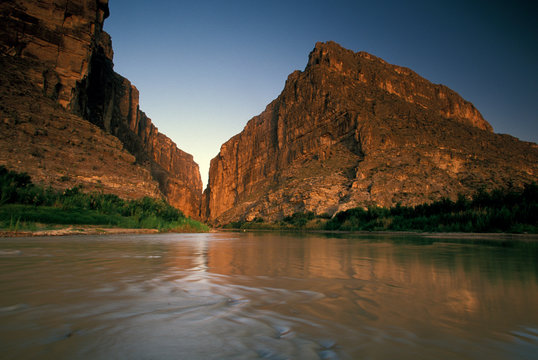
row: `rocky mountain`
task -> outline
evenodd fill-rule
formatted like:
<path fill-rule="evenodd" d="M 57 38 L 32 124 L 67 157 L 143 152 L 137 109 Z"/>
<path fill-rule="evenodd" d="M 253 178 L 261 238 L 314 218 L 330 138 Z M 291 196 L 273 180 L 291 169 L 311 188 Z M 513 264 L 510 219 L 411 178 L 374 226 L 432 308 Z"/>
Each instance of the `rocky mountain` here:
<path fill-rule="evenodd" d="M 219 153 L 211 162 L 208 186 L 203 195 L 202 216 L 217 225 L 239 220 L 252 220 L 257 217 L 272 220 L 300 211 L 331 214 L 348 208 L 369 206 L 413 205 L 448 197 L 453 199 L 460 195 L 499 187 L 518 186 L 538 179 L 538 146 L 507 135 L 496 134 L 473 105 L 445 86 L 433 84 L 409 69 L 391 64 L 365 52 L 354 53 L 333 42 L 316 44 L 304 71 L 296 71 L 289 76 L 282 92 L 262 113 L 249 121 L 243 131 L 222 145 Z"/>
<path fill-rule="evenodd" d="M 145 196 L 166 197 L 170 203 L 188 215 L 198 217 L 200 208 L 202 185 L 199 170 L 191 155 L 182 151 L 167 137 L 159 132 L 150 119 L 139 109 L 138 90 L 126 79 L 113 71 L 113 54 L 110 36 L 103 29 L 104 19 L 109 15 L 108 0 L 7 0 L 0 3 L 0 155 L 0 163 L 11 169 L 28 172 L 35 181 L 55 187 L 67 187 L 80 184 L 87 189 L 99 189 L 130 198 Z"/>

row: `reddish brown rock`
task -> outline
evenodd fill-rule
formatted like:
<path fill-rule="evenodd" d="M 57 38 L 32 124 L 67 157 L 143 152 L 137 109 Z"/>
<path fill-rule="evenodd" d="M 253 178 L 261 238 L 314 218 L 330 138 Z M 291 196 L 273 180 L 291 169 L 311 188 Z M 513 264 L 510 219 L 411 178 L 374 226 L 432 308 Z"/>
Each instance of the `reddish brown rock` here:
<path fill-rule="evenodd" d="M 72 91 L 75 87 L 77 82 L 87 75 L 89 61 L 95 44 L 104 33 L 102 29 L 103 21 L 109 15 L 108 0 L 91 1 L 87 0 L 11 0 L 0 3 L 0 52 L 13 56 L 37 59 L 49 68 L 47 77 L 35 72 L 31 74 L 35 83 L 40 84 L 49 95 L 54 95 L 62 106 L 67 108 L 73 99 Z"/>
<path fill-rule="evenodd" d="M 37 60 L 8 57 L 0 55 L 0 97 L 0 165 L 6 165 L 9 169 L 28 173 L 36 183 L 61 189 L 82 185 L 85 191 L 99 191 L 116 194 L 124 198 L 139 198 L 143 196 L 158 198 L 163 196 L 158 183 L 152 176 L 148 168 L 137 163 L 134 155 L 128 152 L 120 140 L 91 123 L 61 107 L 55 100 L 42 95 L 42 89 L 34 84 L 27 76 L 27 69 L 45 69 Z"/>
<path fill-rule="evenodd" d="M 0 3 L 0 54 L 3 67 L 1 96 L 3 105 L 0 111 L 5 128 L 0 129 L 5 136 L 0 141 L 0 149 L 16 149 L 20 141 L 37 140 L 20 135 L 26 127 L 38 128 L 49 134 L 57 134 L 56 130 L 48 131 L 51 123 L 45 118 L 49 115 L 55 118 L 62 130 L 80 132 L 82 136 L 76 140 L 85 152 L 84 159 L 95 163 L 92 167 L 96 177 L 109 179 L 105 188 L 119 194 L 134 197 L 149 195 L 155 197 L 165 196 L 169 202 L 190 216 L 199 217 L 202 186 L 198 166 L 190 155 L 182 151 L 167 137 L 159 132 L 148 117 L 139 109 L 138 91 L 130 82 L 113 71 L 111 38 L 103 29 L 103 21 L 109 15 L 108 0 L 9 0 Z M 19 155 L 28 158 L 27 147 L 21 145 L 15 164 L 7 154 L 2 154 L 2 162 L 22 171 L 28 171 L 38 182 L 61 186 L 70 184 L 58 184 L 54 179 L 62 174 L 74 172 L 73 182 L 86 184 L 92 189 L 92 178 L 92 169 L 82 169 L 87 175 L 81 176 L 72 161 L 81 161 L 66 155 L 63 162 L 59 160 L 64 152 L 51 151 L 57 145 L 58 137 L 45 135 L 38 139 L 46 151 L 42 152 L 39 171 L 32 167 L 37 164 L 17 159 Z M 130 156 L 117 155 L 119 175 L 114 173 L 115 167 L 106 165 L 99 171 L 99 159 L 104 165 L 109 159 L 98 148 L 99 142 L 110 143 L 106 133 L 114 135 L 124 149 L 115 149 Z M 42 109 L 40 114 L 28 114 L 23 102 Z M 90 124 L 80 126 L 83 118 L 105 131 L 98 130 Z M 62 108 L 51 105 L 50 100 L 56 101 Z M 133 179 L 133 188 L 128 184 L 130 175 Z M 87 143 L 86 134 L 93 142 Z M 124 165 L 127 172 L 120 171 Z M 95 134 L 90 136 L 87 131 Z"/>
<path fill-rule="evenodd" d="M 471 193 L 480 188 L 490 189 L 509 185 L 518 186 L 538 179 L 538 148 L 536 144 L 523 142 L 510 136 L 495 134 L 473 105 L 445 86 L 432 84 L 409 69 L 389 64 L 379 58 L 363 52 L 355 53 L 331 42 L 316 44 L 304 72 L 296 71 L 290 75 L 280 96 L 269 105 L 264 112 L 249 121 L 243 131 L 222 145 L 220 152 L 211 162 L 208 186 L 204 193 L 203 216 L 218 225 L 237 220 L 251 220 L 258 216 L 271 221 L 301 210 L 332 214 L 352 207 L 373 205 L 388 206 L 397 204 L 413 205 L 445 197 L 454 198 L 460 193 Z"/>

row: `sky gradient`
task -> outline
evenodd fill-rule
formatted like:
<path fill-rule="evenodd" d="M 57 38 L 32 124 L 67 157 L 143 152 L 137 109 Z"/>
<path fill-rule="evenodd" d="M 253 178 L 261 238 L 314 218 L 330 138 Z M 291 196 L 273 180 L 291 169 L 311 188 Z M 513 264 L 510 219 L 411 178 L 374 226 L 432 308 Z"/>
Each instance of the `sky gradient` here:
<path fill-rule="evenodd" d="M 538 1 L 529 0 L 499 1 L 321 1 L 313 0 L 229 1 L 110 0 L 111 15 L 105 22 L 105 29 L 113 38 L 115 71 L 127 78 L 140 90 L 140 106 L 162 133 L 169 137 L 183 150 L 192 154 L 199 165 L 203 181 L 206 186 L 210 159 L 217 155 L 222 144 L 243 129 L 249 119 L 262 112 L 269 103 L 279 95 L 289 74 L 305 68 L 309 54 L 316 42 L 332 40 L 353 51 L 366 51 L 396 65 L 408 67 L 432 82 L 446 85 L 474 104 L 497 133 L 506 133 L 527 141 L 538 142 L 538 7 Z"/>

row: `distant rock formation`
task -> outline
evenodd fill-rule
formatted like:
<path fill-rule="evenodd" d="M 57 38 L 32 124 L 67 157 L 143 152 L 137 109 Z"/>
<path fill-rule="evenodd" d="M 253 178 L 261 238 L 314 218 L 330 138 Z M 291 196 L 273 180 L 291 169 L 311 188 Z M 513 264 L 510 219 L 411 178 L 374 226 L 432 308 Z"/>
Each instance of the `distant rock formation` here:
<path fill-rule="evenodd" d="M 128 197 L 150 196 L 157 197 L 164 195 L 171 204 L 190 216 L 198 217 L 201 200 L 202 184 L 198 167 L 191 155 L 182 151 L 167 137 L 159 132 L 148 117 L 139 109 L 138 91 L 130 82 L 113 71 L 111 38 L 103 29 L 103 21 L 109 15 L 108 0 L 9 0 L 0 3 L 0 61 L 3 66 L 0 76 L 0 131 L 2 135 L 0 142 L 0 162 L 21 171 L 26 171 L 38 181 L 57 187 L 81 184 L 91 189 L 103 189 Z M 99 128 L 81 120 L 88 120 Z"/>
<path fill-rule="evenodd" d="M 454 199 L 460 194 L 470 194 L 481 188 L 486 190 L 498 187 L 515 186 L 538 179 L 538 146 L 507 135 L 494 134 L 491 127 L 473 105 L 445 86 L 433 84 L 409 69 L 393 65 L 365 52 L 354 53 L 333 42 L 316 44 L 304 71 L 296 71 L 290 75 L 280 96 L 266 107 L 265 111 L 248 122 L 243 131 L 222 145 L 219 153 L 211 162 L 208 186 L 204 192 L 202 216 L 217 225 L 239 220 L 252 220 L 258 216 L 270 221 L 297 212 L 308 211 L 331 214 L 353 207 L 404 205 L 413 205 L 448 197 Z"/>

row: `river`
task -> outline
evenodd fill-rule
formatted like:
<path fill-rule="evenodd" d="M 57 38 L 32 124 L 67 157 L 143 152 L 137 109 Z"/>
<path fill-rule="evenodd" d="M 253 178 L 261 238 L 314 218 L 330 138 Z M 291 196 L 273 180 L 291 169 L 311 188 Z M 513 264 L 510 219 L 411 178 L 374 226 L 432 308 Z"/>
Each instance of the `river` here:
<path fill-rule="evenodd" d="M 516 240 L 482 237 L 473 239 L 432 237 L 395 234 L 369 235 L 231 233 L 0 238 L 0 351 L 3 359 L 536 359 L 538 352 L 538 243 L 534 240 Z"/>

